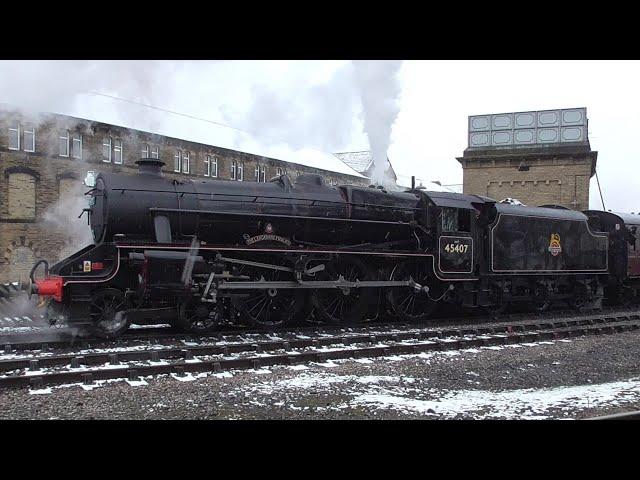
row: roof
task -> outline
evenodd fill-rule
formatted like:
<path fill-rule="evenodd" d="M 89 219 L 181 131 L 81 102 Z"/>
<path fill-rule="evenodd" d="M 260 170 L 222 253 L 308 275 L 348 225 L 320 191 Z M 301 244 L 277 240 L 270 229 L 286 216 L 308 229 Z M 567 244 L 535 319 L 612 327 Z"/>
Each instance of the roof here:
<path fill-rule="evenodd" d="M 119 104 L 116 110 L 112 108 L 95 108 L 83 107 L 84 103 L 78 102 L 78 111 L 74 111 L 72 115 L 60 112 L 41 112 L 42 115 L 84 122 L 95 122 L 118 128 L 125 128 L 131 131 L 158 135 L 171 139 L 198 143 L 202 145 L 221 148 L 328 171 L 363 178 L 365 177 L 338 159 L 332 154 L 315 149 L 302 147 L 295 150 L 282 144 L 270 144 L 244 132 L 236 132 L 234 137 L 229 135 L 228 130 L 216 125 L 206 124 L 195 119 L 185 118 L 175 119 L 171 116 L 165 117 L 160 121 L 145 110 L 143 116 L 133 105 Z M 15 113 L 20 109 L 0 102 L 0 112 Z"/>
<path fill-rule="evenodd" d="M 496 203 L 495 206 L 498 213 L 503 214 L 521 216 L 550 218 L 566 220 L 576 220 L 583 221 L 587 220 L 586 215 L 578 211 L 553 208 L 533 207 L 521 205 L 513 205 Z"/>
<path fill-rule="evenodd" d="M 584 212 L 587 214 L 596 215 L 600 217 L 616 217 L 624 222 L 625 225 L 640 225 L 640 215 L 636 215 L 627 213 L 616 212 L 595 210 L 588 210 Z"/>
<path fill-rule="evenodd" d="M 332 154 L 352 169 L 359 173 L 368 177 L 370 176 L 370 171 L 373 166 L 373 155 L 371 151 L 359 151 L 355 152 L 346 152 L 336 153 Z M 390 161 L 387 156 L 390 172 L 394 179 L 397 180 L 397 176 Z"/>
<path fill-rule="evenodd" d="M 459 208 L 474 209 L 473 203 L 482 204 L 487 203 L 487 201 L 493 202 L 493 200 L 486 197 L 482 197 L 475 195 L 471 195 L 459 194 L 451 192 L 445 192 L 423 191 L 423 192 L 437 207 L 448 207 Z"/>
<path fill-rule="evenodd" d="M 372 152 L 370 151 L 361 151 L 357 152 L 352 152 L 334 153 L 335 156 L 347 165 L 356 171 L 362 174 L 368 170 L 371 165 L 373 161 Z"/>

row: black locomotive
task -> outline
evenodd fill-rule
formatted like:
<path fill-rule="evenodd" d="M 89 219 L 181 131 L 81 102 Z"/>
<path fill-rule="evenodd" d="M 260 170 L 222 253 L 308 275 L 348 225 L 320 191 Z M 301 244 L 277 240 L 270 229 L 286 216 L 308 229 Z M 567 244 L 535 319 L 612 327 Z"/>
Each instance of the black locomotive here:
<path fill-rule="evenodd" d="M 217 181 L 170 180 L 162 176 L 162 161 L 142 158 L 137 176 L 100 173 L 92 190 L 88 215 L 95 243 L 50 267 L 42 260 L 32 268 L 30 291 L 48 298 L 47 315 L 52 323 L 61 319 L 91 327 L 98 334 L 112 338 L 123 332 L 130 323 L 157 323 L 159 319 L 188 331 L 209 331 L 227 323 L 254 326 L 291 325 L 307 319 L 338 324 L 390 315 L 403 319 L 421 320 L 429 317 L 440 302 L 499 310 L 516 303 L 545 311 L 552 303 L 563 302 L 578 308 L 599 308 L 605 298 L 614 303 L 637 295 L 640 274 L 640 258 L 636 254 L 636 217 L 593 211 L 582 213 L 560 208 L 537 208 L 500 204 L 486 197 L 410 189 L 401 193 L 370 187 L 326 186 L 319 175 L 301 175 L 293 183 L 286 174 L 265 183 Z M 34 275 L 40 263 L 45 263 L 45 277 L 35 281 Z"/>

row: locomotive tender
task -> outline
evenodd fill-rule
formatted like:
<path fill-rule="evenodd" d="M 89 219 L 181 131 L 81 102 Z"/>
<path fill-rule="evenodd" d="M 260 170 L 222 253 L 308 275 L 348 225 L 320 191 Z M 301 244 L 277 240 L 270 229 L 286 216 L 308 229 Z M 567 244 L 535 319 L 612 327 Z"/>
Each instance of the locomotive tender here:
<path fill-rule="evenodd" d="M 157 323 L 159 318 L 187 331 L 210 331 L 223 324 L 258 326 L 291 325 L 305 319 L 340 324 L 391 314 L 403 320 L 426 320 L 440 302 L 499 310 L 517 302 L 541 311 L 560 301 L 578 308 L 599 308 L 605 297 L 613 303 L 637 294 L 640 280 L 640 246 L 636 240 L 637 217 L 594 211 L 583 213 L 560 208 L 537 208 L 501 204 L 482 196 L 409 189 L 403 193 L 389 192 L 379 187 L 327 186 L 320 175 L 300 175 L 293 183 L 286 174 L 265 183 L 166 179 L 162 174 L 162 161 L 142 158 L 137 176 L 100 173 L 90 193 L 89 222 L 95 242 L 49 268 L 43 259 L 33 266 L 29 291 L 47 298 L 47 315 L 51 323 L 61 320 L 88 326 L 101 336 L 116 337 L 132 323 Z M 35 273 L 44 262 L 45 278 L 35 280 Z"/>

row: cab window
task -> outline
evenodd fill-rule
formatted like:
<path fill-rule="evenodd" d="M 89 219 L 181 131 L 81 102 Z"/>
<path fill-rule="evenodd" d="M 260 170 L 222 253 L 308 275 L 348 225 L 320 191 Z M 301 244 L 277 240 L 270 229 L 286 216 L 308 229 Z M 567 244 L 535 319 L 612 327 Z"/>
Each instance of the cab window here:
<path fill-rule="evenodd" d="M 441 212 L 442 232 L 471 232 L 471 211 L 466 209 L 459 209 L 448 207 L 443 207 Z"/>

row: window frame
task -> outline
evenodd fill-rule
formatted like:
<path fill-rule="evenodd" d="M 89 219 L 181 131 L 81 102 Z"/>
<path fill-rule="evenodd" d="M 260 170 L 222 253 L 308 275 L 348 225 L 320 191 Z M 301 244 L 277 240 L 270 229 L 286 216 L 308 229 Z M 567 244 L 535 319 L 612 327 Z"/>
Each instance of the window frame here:
<path fill-rule="evenodd" d="M 103 157 L 102 161 L 106 163 L 111 163 L 112 159 L 112 146 L 113 142 L 111 137 L 109 136 L 108 136 L 103 138 L 102 151 L 102 157 Z M 109 156 L 105 155 L 107 149 L 104 147 L 108 147 L 108 155 Z M 106 142 L 108 139 L 108 145 Z"/>
<path fill-rule="evenodd" d="M 151 158 L 149 157 L 150 153 L 150 148 L 148 144 L 145 144 L 143 149 L 142 150 L 142 158 Z"/>
<path fill-rule="evenodd" d="M 242 182 L 243 180 L 243 176 L 244 166 L 243 162 L 239 162 L 238 165 L 238 181 Z"/>
<path fill-rule="evenodd" d="M 114 164 L 118 164 L 121 165 L 123 164 L 124 156 L 124 150 L 123 141 L 120 139 L 116 139 L 115 138 L 113 147 L 114 153 Z M 117 153 L 119 153 L 120 159 L 120 161 L 117 160 Z"/>
<path fill-rule="evenodd" d="M 218 160 L 217 156 L 213 155 L 211 159 L 212 160 L 210 172 L 212 174 L 210 175 L 213 179 L 218 177 Z M 215 174 L 214 172 L 215 169 Z"/>
<path fill-rule="evenodd" d="M 20 123 L 16 121 L 16 128 L 12 128 L 12 126 L 10 123 L 9 127 L 9 135 L 8 148 L 9 150 L 18 151 L 20 150 Z M 12 132 L 16 132 L 15 133 L 17 140 L 17 148 L 12 147 L 11 144 L 12 136 Z"/>
<path fill-rule="evenodd" d="M 205 155 L 204 165 L 205 163 L 204 176 L 206 177 L 210 177 L 211 165 L 211 155 Z"/>
<path fill-rule="evenodd" d="M 190 152 L 185 150 L 182 154 L 182 173 L 187 174 L 191 173 L 190 172 Z M 185 168 L 185 164 L 186 166 L 186 171 Z"/>
<path fill-rule="evenodd" d="M 263 164 L 260 168 L 260 173 L 262 177 L 262 183 L 266 183 L 266 166 L 264 165 Z"/>
<path fill-rule="evenodd" d="M 233 160 L 231 164 L 231 180 L 236 180 L 237 161 Z"/>
<path fill-rule="evenodd" d="M 81 134 L 74 134 L 72 138 L 72 144 L 71 157 L 77 159 L 82 160 L 83 135 Z M 79 141 L 79 156 L 76 156 L 74 152 L 75 150 L 76 141 Z"/>
<path fill-rule="evenodd" d="M 69 158 L 70 154 L 70 135 L 68 130 L 59 133 L 59 156 L 62 157 Z M 61 147 L 60 141 L 62 140 L 66 140 L 66 155 L 63 155 L 60 151 L 60 145 Z M 67 135 L 65 136 L 61 135 L 61 133 L 65 133 Z"/>
<path fill-rule="evenodd" d="M 160 158 L 159 154 L 160 155 L 159 147 L 158 146 L 154 146 L 151 150 L 151 158 L 159 159 Z"/>
<path fill-rule="evenodd" d="M 23 130 L 23 148 L 25 152 L 35 152 L 35 137 L 36 133 L 35 129 L 35 125 L 30 125 L 30 129 L 26 127 Z M 27 149 L 27 144 L 25 136 L 29 133 L 32 135 L 31 145 L 32 149 Z"/>
<path fill-rule="evenodd" d="M 175 151 L 174 158 L 174 167 L 173 171 L 177 173 L 181 173 L 182 157 L 182 153 L 179 149 Z"/>

